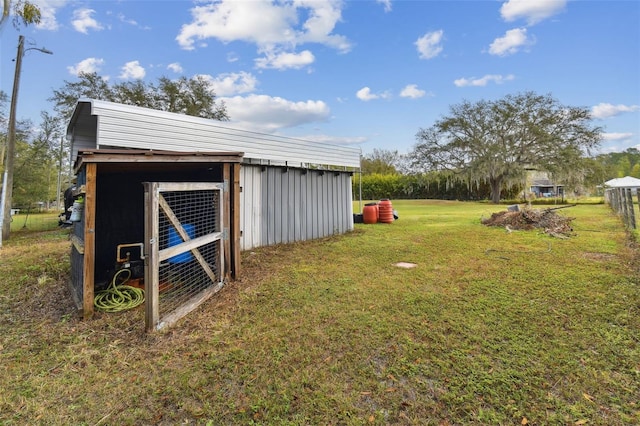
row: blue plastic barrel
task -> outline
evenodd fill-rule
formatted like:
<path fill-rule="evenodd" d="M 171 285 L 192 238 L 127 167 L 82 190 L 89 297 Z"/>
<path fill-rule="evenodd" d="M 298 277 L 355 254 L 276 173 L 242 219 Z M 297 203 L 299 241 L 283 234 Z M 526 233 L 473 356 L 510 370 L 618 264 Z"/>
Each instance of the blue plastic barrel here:
<path fill-rule="evenodd" d="M 183 242 L 183 240 L 180 235 L 174 227 L 170 227 L 168 231 L 168 248 L 179 244 Z M 185 263 L 193 260 L 193 255 L 190 250 L 186 252 L 179 254 L 168 259 L 168 263 Z M 195 237 L 195 226 L 191 224 L 182 224 L 183 229 L 185 230 L 188 236 L 192 239 Z"/>

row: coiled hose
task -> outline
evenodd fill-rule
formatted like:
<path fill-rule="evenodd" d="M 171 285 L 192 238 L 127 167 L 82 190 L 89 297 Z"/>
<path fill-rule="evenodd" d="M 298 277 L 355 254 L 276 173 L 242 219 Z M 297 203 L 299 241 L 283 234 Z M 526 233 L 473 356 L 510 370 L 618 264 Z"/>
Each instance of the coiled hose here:
<path fill-rule="evenodd" d="M 144 290 L 131 286 L 125 284 L 129 279 L 131 275 L 131 270 L 127 269 L 120 269 L 114 276 L 108 288 L 97 293 L 94 299 L 94 306 L 100 311 L 113 313 L 135 308 L 144 302 Z M 122 280 L 120 284 L 117 283 L 120 275 L 124 273 L 128 274 Z"/>

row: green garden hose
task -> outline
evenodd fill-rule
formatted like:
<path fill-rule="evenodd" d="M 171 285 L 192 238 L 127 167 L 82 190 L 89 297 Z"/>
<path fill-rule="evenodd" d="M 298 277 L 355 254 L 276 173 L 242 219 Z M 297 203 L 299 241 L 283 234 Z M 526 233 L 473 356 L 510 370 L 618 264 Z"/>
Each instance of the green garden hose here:
<path fill-rule="evenodd" d="M 120 269 L 114 276 L 108 288 L 97 293 L 94 299 L 94 305 L 98 310 L 106 312 L 118 312 L 130 309 L 136 307 L 144 302 L 144 290 L 124 284 L 129 280 L 132 272 L 128 269 Z M 127 274 L 119 285 L 117 282 L 123 272 Z"/>

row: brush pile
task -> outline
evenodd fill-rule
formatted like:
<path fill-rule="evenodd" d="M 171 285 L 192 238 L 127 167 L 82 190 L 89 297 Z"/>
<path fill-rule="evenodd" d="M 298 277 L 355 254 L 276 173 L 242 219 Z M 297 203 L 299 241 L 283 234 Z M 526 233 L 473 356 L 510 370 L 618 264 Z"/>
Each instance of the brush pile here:
<path fill-rule="evenodd" d="M 573 218 L 560 215 L 555 210 L 572 206 L 564 206 L 559 208 L 533 209 L 528 207 L 514 211 L 509 210 L 491 214 L 490 218 L 481 220 L 481 223 L 487 226 L 497 226 L 504 227 L 509 232 L 516 230 L 528 230 L 539 229 L 548 234 L 554 237 L 561 238 L 567 238 L 574 234 L 570 222 L 576 218 Z"/>

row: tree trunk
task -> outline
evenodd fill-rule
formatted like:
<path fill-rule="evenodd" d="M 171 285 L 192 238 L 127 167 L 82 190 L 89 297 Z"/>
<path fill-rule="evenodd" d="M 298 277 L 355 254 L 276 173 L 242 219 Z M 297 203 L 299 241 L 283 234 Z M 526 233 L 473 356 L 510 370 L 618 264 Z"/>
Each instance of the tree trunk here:
<path fill-rule="evenodd" d="M 491 196 L 491 201 L 495 204 L 499 204 L 500 200 L 501 192 L 501 186 L 502 178 L 490 178 Z"/>

